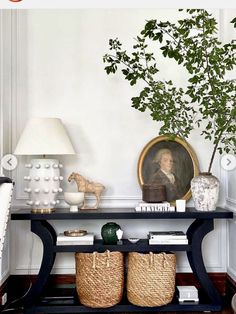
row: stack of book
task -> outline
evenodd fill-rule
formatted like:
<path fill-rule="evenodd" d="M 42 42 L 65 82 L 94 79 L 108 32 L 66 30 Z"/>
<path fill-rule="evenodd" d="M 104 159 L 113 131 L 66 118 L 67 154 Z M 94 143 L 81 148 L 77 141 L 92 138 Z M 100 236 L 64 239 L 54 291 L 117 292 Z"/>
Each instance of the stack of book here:
<path fill-rule="evenodd" d="M 66 236 L 62 233 L 57 236 L 57 245 L 93 245 L 94 243 L 94 234 L 92 233 L 87 233 L 86 235 L 82 236 Z"/>
<path fill-rule="evenodd" d="M 188 240 L 186 234 L 182 231 L 150 231 L 148 235 L 149 243 L 149 245 L 166 244 L 173 244 L 177 245 L 180 244 L 180 245 L 184 244 L 188 244 Z"/>
<path fill-rule="evenodd" d="M 171 204 L 167 202 L 159 203 L 150 203 L 140 202 L 135 208 L 136 211 L 139 212 L 166 212 L 175 211 L 175 207 L 170 205 Z"/>

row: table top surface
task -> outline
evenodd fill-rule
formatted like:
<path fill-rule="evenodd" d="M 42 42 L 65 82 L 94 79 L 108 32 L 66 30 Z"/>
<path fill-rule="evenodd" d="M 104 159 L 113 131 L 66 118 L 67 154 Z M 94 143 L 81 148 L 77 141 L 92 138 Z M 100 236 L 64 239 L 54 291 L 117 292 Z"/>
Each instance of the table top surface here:
<path fill-rule="evenodd" d="M 57 208 L 51 213 L 32 213 L 30 209 L 20 209 L 15 211 L 11 213 L 11 219 L 14 220 L 63 220 L 84 219 L 88 220 L 93 219 L 193 219 L 220 219 L 233 218 L 233 212 L 229 210 L 222 208 L 218 207 L 213 211 L 198 211 L 192 207 L 188 207 L 185 212 L 136 212 L 134 208 L 111 208 L 92 210 L 93 209 L 80 210 L 77 212 L 70 212 L 68 208 Z"/>

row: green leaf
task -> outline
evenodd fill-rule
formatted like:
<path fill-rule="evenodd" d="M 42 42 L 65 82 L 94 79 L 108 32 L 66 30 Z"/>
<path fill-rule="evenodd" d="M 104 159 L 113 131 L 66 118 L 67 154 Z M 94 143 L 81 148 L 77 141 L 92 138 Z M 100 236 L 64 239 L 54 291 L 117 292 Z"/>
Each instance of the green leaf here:
<path fill-rule="evenodd" d="M 138 96 L 132 98 L 132 107 L 142 112 L 148 111 L 152 120 L 156 121 L 161 123 L 159 134 L 171 133 L 177 134 L 183 137 L 187 137 L 193 129 L 200 128 L 202 137 L 212 142 L 216 149 L 220 152 L 231 150 L 236 153 L 236 105 L 235 101 L 236 89 L 236 80 L 225 78 L 233 75 L 227 72 L 235 70 L 236 62 L 236 40 L 223 44 L 217 39 L 217 20 L 205 10 L 199 9 L 187 9 L 185 17 L 176 22 L 151 20 L 147 22 L 137 37 L 130 53 L 121 49 L 122 45 L 117 38 L 109 40 L 109 49 L 111 53 L 104 55 L 105 70 L 107 74 L 118 73 L 118 69 L 131 86 L 137 85 L 135 90 L 141 89 Z M 181 87 L 168 79 L 165 73 L 171 73 L 173 61 L 179 66 L 180 76 L 187 79 Z M 167 71 L 166 66 L 159 72 L 158 66 L 164 58 L 171 60 Z M 236 17 L 231 22 L 236 28 Z"/>
<path fill-rule="evenodd" d="M 236 17 L 229 23 L 233 23 L 234 24 L 234 28 L 236 28 Z"/>

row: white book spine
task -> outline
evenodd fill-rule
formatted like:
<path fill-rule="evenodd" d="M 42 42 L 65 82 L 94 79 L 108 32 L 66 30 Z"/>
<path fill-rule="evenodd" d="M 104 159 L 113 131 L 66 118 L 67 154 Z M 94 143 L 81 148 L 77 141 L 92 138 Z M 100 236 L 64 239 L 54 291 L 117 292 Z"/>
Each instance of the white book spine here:
<path fill-rule="evenodd" d="M 75 237 L 71 237 L 68 239 L 69 238 L 57 237 L 57 241 L 62 241 L 67 242 L 65 241 L 71 242 L 76 241 L 80 242 L 78 241 L 89 241 L 94 239 L 94 237 L 80 238 Z"/>
<path fill-rule="evenodd" d="M 157 206 L 148 204 L 150 205 L 146 206 L 137 206 L 135 207 L 135 211 L 140 212 L 173 212 L 175 211 L 175 207 L 173 206 Z"/>
<path fill-rule="evenodd" d="M 185 235 L 179 235 L 181 236 L 175 235 L 150 235 L 150 239 L 159 240 L 182 240 L 187 239 L 187 236 Z"/>
<path fill-rule="evenodd" d="M 161 206 L 170 206 L 170 203 L 169 202 L 157 203 L 153 203 L 141 202 L 137 205 L 142 207 L 143 206 L 158 206 L 156 207 Z"/>
<path fill-rule="evenodd" d="M 151 235 L 150 240 L 162 241 L 171 240 L 169 241 L 173 240 L 177 240 L 179 241 L 183 240 L 187 240 L 187 236 L 178 236 L 180 237 L 176 236 L 152 236 Z"/>
<path fill-rule="evenodd" d="M 81 242 L 73 241 L 61 241 L 56 243 L 58 244 L 56 245 L 60 245 L 58 246 L 63 245 L 61 246 L 68 245 L 92 245 L 95 243 L 92 241 L 79 241 Z"/>
<path fill-rule="evenodd" d="M 183 239 L 179 240 L 173 239 L 174 240 L 170 239 L 160 240 L 154 239 L 150 239 L 149 241 L 149 245 L 167 244 L 174 244 L 178 245 L 178 244 L 180 245 L 184 244 L 188 244 L 188 239 Z"/>
<path fill-rule="evenodd" d="M 78 242 L 81 241 L 93 241 L 94 237 L 94 234 L 87 234 L 83 236 L 78 237 L 66 236 L 63 234 L 59 234 L 57 237 L 57 241 L 71 242 L 78 241 Z"/>

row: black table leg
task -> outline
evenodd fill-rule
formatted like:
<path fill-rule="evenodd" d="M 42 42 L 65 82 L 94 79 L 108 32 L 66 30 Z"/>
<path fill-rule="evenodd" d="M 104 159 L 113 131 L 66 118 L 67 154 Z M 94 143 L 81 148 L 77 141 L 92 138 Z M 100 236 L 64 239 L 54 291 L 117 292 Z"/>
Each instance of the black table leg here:
<path fill-rule="evenodd" d="M 24 303 L 27 307 L 33 304 L 35 300 L 39 297 L 47 281 L 53 266 L 56 255 L 54 251 L 54 246 L 56 243 L 56 233 L 52 226 L 48 222 L 44 220 L 31 220 L 31 231 L 38 235 L 41 240 L 43 244 L 43 255 L 40 269 L 36 280 L 33 284 L 27 295 L 25 296 Z"/>
<path fill-rule="evenodd" d="M 213 305 L 220 306 L 222 303 L 220 295 L 214 286 L 207 273 L 204 264 L 202 254 L 202 241 L 206 234 L 213 230 L 214 226 L 213 219 L 196 219 L 190 226 L 188 229 L 187 234 L 190 243 L 191 243 L 192 247 L 191 251 L 188 251 L 187 254 L 188 260 L 193 272 L 201 286 L 206 293 L 209 297 Z"/>

